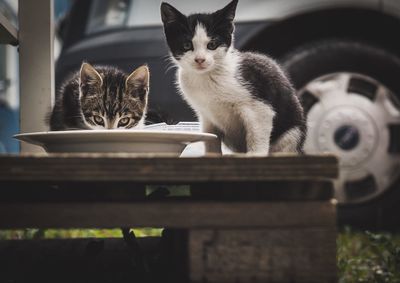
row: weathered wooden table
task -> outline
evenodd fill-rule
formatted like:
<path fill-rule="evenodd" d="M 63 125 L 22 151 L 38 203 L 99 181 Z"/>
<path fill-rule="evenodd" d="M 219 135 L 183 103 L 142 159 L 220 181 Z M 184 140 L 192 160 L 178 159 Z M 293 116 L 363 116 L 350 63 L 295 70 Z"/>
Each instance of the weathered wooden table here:
<path fill-rule="evenodd" d="M 183 229 L 187 235 L 184 242 L 186 263 L 180 271 L 192 282 L 336 282 L 336 217 L 332 181 L 338 175 L 337 160 L 334 156 L 285 156 L 257 157 L 235 156 L 223 157 L 179 158 L 164 156 L 113 154 L 56 154 L 42 155 L 0 156 L 0 228 L 94 228 L 135 227 L 166 227 L 170 229 Z M 150 198 L 146 197 L 147 185 L 188 185 L 191 189 L 191 196 Z"/>

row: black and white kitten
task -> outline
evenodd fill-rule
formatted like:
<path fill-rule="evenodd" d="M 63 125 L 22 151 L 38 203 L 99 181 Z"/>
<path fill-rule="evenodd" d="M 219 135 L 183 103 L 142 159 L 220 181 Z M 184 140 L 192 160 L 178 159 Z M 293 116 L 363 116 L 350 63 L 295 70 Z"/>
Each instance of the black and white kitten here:
<path fill-rule="evenodd" d="M 89 63 L 83 63 L 80 70 L 64 83 L 56 100 L 50 119 L 50 130 L 54 131 L 61 130 L 92 129 L 121 129 L 140 128 L 144 126 L 144 122 L 146 115 L 149 86 L 149 71 L 147 66 L 142 66 L 138 68 L 129 75 L 116 68 L 107 66 L 93 68 Z"/>
<path fill-rule="evenodd" d="M 240 52 L 232 46 L 234 26 L 233 22 L 238 1 L 234 0 L 225 7 L 211 14 L 194 14 L 186 16 L 169 4 L 161 3 L 161 15 L 167 42 L 174 60 L 178 66 L 177 81 L 184 98 L 195 111 L 202 125 L 203 131 L 217 134 L 229 148 L 236 152 L 244 152 L 260 154 L 267 154 L 271 152 L 301 152 L 305 137 L 306 129 L 303 111 L 293 87 L 278 64 L 270 58 L 264 55 L 250 52 Z M 206 152 L 221 152 L 221 143 L 213 143 L 206 144 Z"/>

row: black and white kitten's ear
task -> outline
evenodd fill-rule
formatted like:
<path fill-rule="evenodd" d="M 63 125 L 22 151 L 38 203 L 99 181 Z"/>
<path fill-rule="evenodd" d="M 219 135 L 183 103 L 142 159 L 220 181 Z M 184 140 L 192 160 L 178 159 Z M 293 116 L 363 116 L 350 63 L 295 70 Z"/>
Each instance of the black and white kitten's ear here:
<path fill-rule="evenodd" d="M 91 86 L 95 86 L 99 87 L 103 84 L 103 80 L 100 74 L 96 71 L 94 67 L 87 63 L 82 63 L 80 71 L 80 86 L 86 86 L 90 87 Z"/>
<path fill-rule="evenodd" d="M 162 2 L 160 7 L 161 13 L 162 23 L 163 21 L 164 25 L 169 24 L 176 22 L 183 21 L 181 20 L 186 19 L 186 16 L 184 15 L 179 11 L 171 5 L 165 2 Z"/>
<path fill-rule="evenodd" d="M 126 89 L 126 93 L 133 96 L 138 97 L 143 101 L 146 101 L 149 89 L 149 83 L 150 75 L 149 68 L 145 65 L 143 65 L 138 68 L 129 75 L 126 80 L 125 85 Z"/>
<path fill-rule="evenodd" d="M 227 20 L 232 22 L 234 20 L 237 6 L 238 2 L 238 0 L 233 0 L 223 8 L 215 12 L 216 15 L 218 15 L 218 17 L 222 17 Z"/>

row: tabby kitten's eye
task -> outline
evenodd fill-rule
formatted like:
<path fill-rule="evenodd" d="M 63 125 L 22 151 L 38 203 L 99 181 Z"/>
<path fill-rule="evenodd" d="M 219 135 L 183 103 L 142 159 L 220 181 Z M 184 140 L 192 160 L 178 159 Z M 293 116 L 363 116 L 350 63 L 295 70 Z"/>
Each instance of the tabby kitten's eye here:
<path fill-rule="evenodd" d="M 185 43 L 184 41 L 183 47 L 185 51 L 189 51 L 189 50 L 193 49 L 193 47 L 192 42 L 188 41 L 186 41 Z"/>
<path fill-rule="evenodd" d="M 104 126 L 104 122 L 103 118 L 97 115 L 94 115 L 93 118 L 95 123 L 99 125 Z"/>
<path fill-rule="evenodd" d="M 128 117 L 123 117 L 125 118 L 121 118 L 118 123 L 118 127 L 124 127 L 128 125 L 130 121 L 130 118 Z"/>
<path fill-rule="evenodd" d="M 207 44 L 207 48 L 210 50 L 214 50 L 219 46 L 217 42 L 218 41 L 213 40 L 211 41 Z"/>

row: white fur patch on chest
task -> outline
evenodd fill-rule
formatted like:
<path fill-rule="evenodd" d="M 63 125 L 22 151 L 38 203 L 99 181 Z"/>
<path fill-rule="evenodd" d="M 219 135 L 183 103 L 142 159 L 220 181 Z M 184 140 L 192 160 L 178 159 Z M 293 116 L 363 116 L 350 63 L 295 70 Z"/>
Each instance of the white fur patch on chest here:
<path fill-rule="evenodd" d="M 254 109 L 255 111 L 261 107 L 268 107 L 265 103 L 259 101 L 253 98 L 248 89 L 240 82 L 236 76 L 237 60 L 233 54 L 228 60 L 225 60 L 224 65 L 220 67 L 212 72 L 204 74 L 200 74 L 188 71 L 181 68 L 178 71 L 178 83 L 184 97 L 196 112 L 200 120 L 204 117 L 225 132 L 229 130 L 229 128 L 237 126 L 238 116 L 242 108 Z"/>
<path fill-rule="evenodd" d="M 227 76 L 211 76 L 207 74 L 203 75 L 180 72 L 179 79 L 179 85 L 185 98 L 198 114 L 205 115 L 213 120 L 216 120 L 214 116 L 225 116 L 227 110 L 230 109 L 230 113 L 240 100 L 243 100 L 247 93 L 245 89 L 238 85 L 238 83 Z"/>

